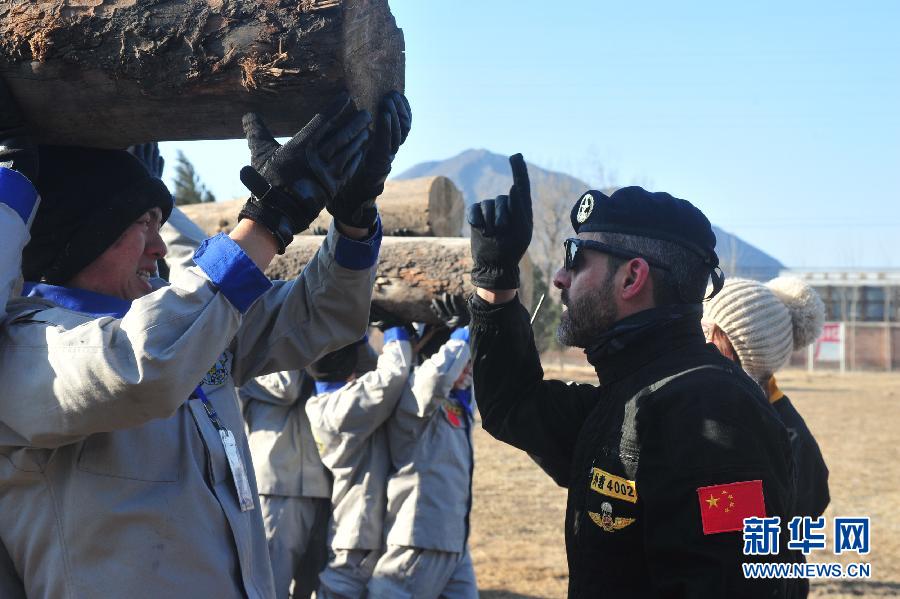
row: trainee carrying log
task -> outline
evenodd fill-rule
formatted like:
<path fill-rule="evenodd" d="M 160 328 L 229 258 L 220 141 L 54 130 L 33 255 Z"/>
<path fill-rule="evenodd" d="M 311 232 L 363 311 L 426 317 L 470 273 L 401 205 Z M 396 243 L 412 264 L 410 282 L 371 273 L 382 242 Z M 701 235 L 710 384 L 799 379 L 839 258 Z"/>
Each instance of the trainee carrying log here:
<path fill-rule="evenodd" d="M 449 178 L 441 176 L 401 180 L 386 181 L 384 193 L 377 200 L 385 235 L 456 237 L 461 235 L 465 206 L 462 194 Z M 244 199 L 180 206 L 181 210 L 210 236 L 221 231 L 228 232 L 236 223 L 238 214 L 245 200 Z M 332 217 L 325 210 L 311 226 L 309 232 L 327 230 Z"/>
<path fill-rule="evenodd" d="M 472 264 L 469 238 L 404 237 L 385 237 L 381 244 L 373 300 L 386 310 L 410 321 L 438 323 L 429 308 L 431 299 L 445 292 L 470 295 L 473 290 L 470 278 Z M 323 240 L 322 236 L 304 236 L 295 238 L 284 255 L 276 257 L 265 273 L 273 279 L 290 279 L 296 277 L 319 248 Z M 526 254 L 520 266 L 521 287 L 520 294 L 523 304 L 530 306 L 533 287 L 532 266 Z"/>
<path fill-rule="evenodd" d="M 317 110 L 322 109 L 340 89 L 348 89 L 360 107 L 374 111 L 382 94 L 392 89 L 404 91 L 404 41 L 385 0 L 299 0 L 294 2 L 242 0 L 7 0 L 0 2 L 0 73 L 10 84 L 40 142 L 117 148 L 150 141 L 242 138 L 241 115 L 250 110 L 260 111 L 275 136 L 293 135 Z"/>

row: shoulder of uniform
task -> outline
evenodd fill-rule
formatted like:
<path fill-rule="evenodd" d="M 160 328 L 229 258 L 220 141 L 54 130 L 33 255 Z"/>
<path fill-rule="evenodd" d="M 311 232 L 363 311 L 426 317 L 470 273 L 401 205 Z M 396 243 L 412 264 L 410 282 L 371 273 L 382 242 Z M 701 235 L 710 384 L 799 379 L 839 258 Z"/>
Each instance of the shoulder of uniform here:
<path fill-rule="evenodd" d="M 761 389 L 738 368 L 727 365 L 712 364 L 711 367 L 700 368 L 672 380 L 651 394 L 649 404 L 654 412 L 658 411 L 665 421 L 670 422 L 677 426 L 686 419 L 698 417 L 712 419 L 719 417 L 730 419 L 757 412 L 761 409 L 767 408 L 767 401 Z"/>
<path fill-rule="evenodd" d="M 6 320 L 7 324 L 12 324 L 16 322 L 24 322 L 30 320 L 30 317 L 39 313 L 51 310 L 59 310 L 61 307 L 50 301 L 42 298 L 32 297 L 17 297 L 9 300 L 7 304 L 6 313 Z"/>

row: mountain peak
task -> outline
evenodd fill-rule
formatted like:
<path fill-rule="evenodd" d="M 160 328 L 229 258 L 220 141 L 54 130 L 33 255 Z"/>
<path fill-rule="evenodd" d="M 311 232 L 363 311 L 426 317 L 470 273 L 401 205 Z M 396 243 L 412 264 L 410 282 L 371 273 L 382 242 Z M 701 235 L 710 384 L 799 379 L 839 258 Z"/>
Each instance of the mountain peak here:
<path fill-rule="evenodd" d="M 507 193 L 512 183 L 512 178 L 507 156 L 497 154 L 485 149 L 469 149 L 444 160 L 420 163 L 397 175 L 396 179 L 404 179 L 441 175 L 449 178 L 461 189 L 467 205 L 485 199 Z M 767 280 L 776 277 L 783 266 L 780 262 L 759 249 L 720 229 L 714 227 L 717 238 L 717 250 L 721 264 L 729 269 L 728 276 L 740 276 L 762 280 Z M 565 173 L 543 169 L 528 162 L 528 167 L 535 203 L 545 200 L 549 194 L 557 198 L 570 198 L 573 204 L 591 185 Z"/>

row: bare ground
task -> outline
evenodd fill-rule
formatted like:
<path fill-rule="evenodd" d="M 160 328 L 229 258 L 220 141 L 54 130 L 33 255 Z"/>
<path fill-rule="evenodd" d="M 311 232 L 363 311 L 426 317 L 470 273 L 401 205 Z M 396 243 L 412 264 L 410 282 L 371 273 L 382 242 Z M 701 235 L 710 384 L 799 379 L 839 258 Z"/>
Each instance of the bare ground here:
<path fill-rule="evenodd" d="M 854 597 L 900 597 L 900 432 L 900 374 L 878 373 L 835 374 L 788 371 L 779 377 L 779 382 L 818 440 L 830 470 L 831 504 L 825 515 L 830 528 L 834 516 L 868 515 L 872 518 L 871 553 L 864 557 L 832 556 L 830 534 L 828 552 L 814 552 L 809 561 L 826 562 L 868 561 L 872 566 L 872 576 L 869 580 L 813 581 L 811 597 L 834 599 Z M 471 548 L 482 597 L 494 599 L 565 597 L 567 576 L 563 535 L 565 493 L 535 466 L 525 454 L 491 438 L 481 428 L 475 431 L 476 468 L 474 478 Z M 569 366 L 564 371 L 547 371 L 547 377 L 591 381 L 593 374 L 589 368 Z"/>

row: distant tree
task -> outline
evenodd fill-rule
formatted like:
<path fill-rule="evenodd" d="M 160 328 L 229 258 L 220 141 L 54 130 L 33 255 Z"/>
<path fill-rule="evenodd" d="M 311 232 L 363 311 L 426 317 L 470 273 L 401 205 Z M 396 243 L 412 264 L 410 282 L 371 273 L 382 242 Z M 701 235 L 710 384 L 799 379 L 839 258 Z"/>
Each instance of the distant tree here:
<path fill-rule="evenodd" d="M 176 159 L 174 182 L 174 197 L 176 205 L 184 205 L 211 202 L 215 201 L 215 197 L 202 183 L 192 164 L 181 151 L 178 151 Z"/>

